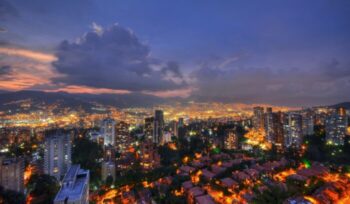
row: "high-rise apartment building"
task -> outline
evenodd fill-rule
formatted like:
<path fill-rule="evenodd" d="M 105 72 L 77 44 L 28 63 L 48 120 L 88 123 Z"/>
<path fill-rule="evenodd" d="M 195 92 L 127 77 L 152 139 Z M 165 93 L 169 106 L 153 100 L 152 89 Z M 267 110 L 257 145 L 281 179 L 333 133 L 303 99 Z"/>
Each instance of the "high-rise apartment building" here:
<path fill-rule="evenodd" d="M 254 107 L 253 110 L 253 127 L 256 129 L 264 129 L 264 108 L 262 107 Z"/>
<path fill-rule="evenodd" d="M 177 121 L 172 121 L 171 125 L 171 129 L 173 136 L 178 137 L 178 135 L 179 125 Z"/>
<path fill-rule="evenodd" d="M 278 149 L 282 149 L 284 145 L 284 134 L 283 123 L 285 119 L 285 114 L 281 112 L 276 112 L 275 114 L 274 112 L 272 117 L 273 123 L 273 136 L 274 136 L 273 140 L 273 144 L 277 146 Z"/>
<path fill-rule="evenodd" d="M 289 113 L 287 113 L 284 122 L 284 143 L 286 147 L 300 147 L 303 141 L 302 126 L 302 117 L 300 114 L 291 112 Z"/>
<path fill-rule="evenodd" d="M 147 117 L 149 118 L 145 118 L 144 129 L 144 134 L 146 139 L 149 140 L 153 140 L 154 124 L 154 117 Z"/>
<path fill-rule="evenodd" d="M 67 171 L 71 165 L 71 144 L 70 135 L 69 133 L 65 133 L 61 131 L 56 131 L 47 135 L 45 139 L 44 162 L 44 173 L 56 177 L 58 181 Z"/>
<path fill-rule="evenodd" d="M 129 133 L 129 125 L 125 122 L 121 121 L 117 123 L 116 128 L 116 135 L 115 139 L 116 147 L 119 152 L 123 152 L 129 147 L 131 143 L 131 139 Z"/>
<path fill-rule="evenodd" d="M 274 122 L 272 108 L 270 107 L 269 106 L 266 110 L 265 117 L 264 116 L 265 129 L 267 141 L 271 143 L 274 143 L 275 141 Z"/>
<path fill-rule="evenodd" d="M 326 125 L 325 130 L 326 128 L 326 140 L 327 144 L 332 145 L 344 145 L 344 142 L 346 134 L 348 122 L 346 113 L 344 108 L 338 108 L 338 109 L 329 115 L 326 119 Z"/>
<path fill-rule="evenodd" d="M 109 118 L 102 120 L 101 129 L 101 134 L 104 140 L 104 145 L 106 146 L 110 145 L 115 146 L 115 129 L 116 121 L 113 119 Z"/>
<path fill-rule="evenodd" d="M 314 123 L 315 123 L 314 119 L 314 115 L 312 111 L 304 111 L 302 114 L 302 124 L 303 136 L 312 135 L 314 134 Z"/>
<path fill-rule="evenodd" d="M 0 184 L 4 189 L 11 190 L 23 193 L 24 191 L 24 162 L 23 158 L 12 158 L 0 157 Z"/>
<path fill-rule="evenodd" d="M 158 145 L 162 143 L 164 127 L 164 115 L 162 110 L 157 110 L 155 111 L 154 124 L 153 142 L 154 143 Z"/>

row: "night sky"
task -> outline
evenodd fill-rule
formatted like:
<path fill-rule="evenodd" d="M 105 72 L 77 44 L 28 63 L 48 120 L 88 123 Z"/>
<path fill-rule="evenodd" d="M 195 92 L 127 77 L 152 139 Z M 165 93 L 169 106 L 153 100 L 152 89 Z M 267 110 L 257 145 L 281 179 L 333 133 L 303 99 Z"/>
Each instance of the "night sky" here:
<path fill-rule="evenodd" d="M 265 103 L 279 105 L 302 106 L 319 105 L 350 101 L 350 1 L 346 0 L 265 0 L 210 0 L 178 0 L 174 1 L 154 0 L 141 1 L 93 0 L 0 0 L 0 90 L 13 91 L 21 90 L 62 91 L 73 93 L 82 93 L 145 94 L 168 98 L 179 97 L 188 100 L 242 103 Z"/>

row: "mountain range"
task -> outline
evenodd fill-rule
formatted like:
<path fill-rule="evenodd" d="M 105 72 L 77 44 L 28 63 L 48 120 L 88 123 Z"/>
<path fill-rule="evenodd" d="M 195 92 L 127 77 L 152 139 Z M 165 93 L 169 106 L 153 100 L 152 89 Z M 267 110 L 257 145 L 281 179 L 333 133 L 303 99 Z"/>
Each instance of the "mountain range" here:
<path fill-rule="evenodd" d="M 32 104 L 44 104 L 48 105 L 57 104 L 61 107 L 82 108 L 89 110 L 98 104 L 108 106 L 113 106 L 118 108 L 137 107 L 151 107 L 156 105 L 167 104 L 174 102 L 181 102 L 185 101 L 179 98 L 166 99 L 154 96 L 143 94 L 138 93 L 124 94 L 75 94 L 63 92 L 51 92 L 33 91 L 27 90 L 14 92 L 2 91 L 0 89 L 0 111 L 18 108 L 22 102 L 30 100 Z M 342 102 L 344 103 L 335 104 L 329 106 L 334 108 L 341 107 L 345 107 L 346 109 L 350 109 L 350 102 Z"/>
<path fill-rule="evenodd" d="M 97 104 L 116 107 L 120 108 L 133 107 L 150 107 L 155 105 L 162 104 L 168 102 L 168 100 L 153 96 L 149 95 L 141 94 L 133 94 L 135 93 L 127 94 L 75 94 L 63 92 L 50 92 L 34 91 L 24 90 L 26 91 L 8 92 L 0 92 L 0 110 L 5 111 L 3 110 L 16 109 L 23 102 L 30 100 L 32 104 L 45 104 L 47 105 L 58 104 L 62 107 L 69 107 L 74 108 L 81 107 L 85 109 L 90 109 Z"/>

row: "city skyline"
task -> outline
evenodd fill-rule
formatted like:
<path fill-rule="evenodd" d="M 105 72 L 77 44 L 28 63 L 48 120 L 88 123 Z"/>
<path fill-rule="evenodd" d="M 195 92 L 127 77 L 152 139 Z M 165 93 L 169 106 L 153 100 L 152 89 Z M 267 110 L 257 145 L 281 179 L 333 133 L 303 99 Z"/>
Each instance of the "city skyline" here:
<path fill-rule="evenodd" d="M 152 0 L 145 1 L 99 0 L 0 0 L 0 203 L 21 204 L 208 204 L 350 204 L 350 68 L 350 0 L 345 0 L 215 0 L 172 1 Z"/>
<path fill-rule="evenodd" d="M 264 2 L 226 1 L 221 2 L 205 1 L 189 2 L 185 1 L 167 2 L 155 1 L 143 2 L 131 1 L 127 2 L 115 1 L 70 1 L 50 2 L 39 0 L 28 2 L 17 0 L 0 0 L 0 90 L 5 91 L 34 90 L 49 92 L 58 92 L 98 94 L 115 94 L 117 98 L 129 95 L 138 95 L 141 99 L 151 95 L 156 98 L 179 99 L 186 101 L 261 104 L 270 104 L 296 107 L 334 104 L 350 100 L 348 93 L 350 86 L 349 60 L 346 55 L 350 50 L 350 3 L 346 1 L 268 1 Z"/>

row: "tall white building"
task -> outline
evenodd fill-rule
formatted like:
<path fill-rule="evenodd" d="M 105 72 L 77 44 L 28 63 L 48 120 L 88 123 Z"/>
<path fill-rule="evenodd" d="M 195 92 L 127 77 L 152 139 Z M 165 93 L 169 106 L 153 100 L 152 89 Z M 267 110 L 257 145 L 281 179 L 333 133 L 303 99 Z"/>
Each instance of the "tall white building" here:
<path fill-rule="evenodd" d="M 326 140 L 327 144 L 332 145 L 344 145 L 344 142 L 346 134 L 348 122 L 347 117 L 345 110 L 346 109 L 340 108 L 338 110 L 330 115 L 326 118 Z"/>
<path fill-rule="evenodd" d="M 72 165 L 69 169 L 67 173 L 62 181 L 61 189 L 60 190 L 57 194 L 54 200 L 54 204 L 88 204 L 89 202 L 89 181 L 90 175 L 89 170 L 85 170 L 80 168 L 80 165 Z"/>
<path fill-rule="evenodd" d="M 302 122 L 302 117 L 300 114 L 296 113 L 287 113 L 286 118 L 285 116 L 284 131 L 284 142 L 286 147 L 290 147 L 292 146 L 296 147 L 300 147 L 303 141 Z"/>
<path fill-rule="evenodd" d="M 49 134 L 45 139 L 44 162 L 44 173 L 56 177 L 58 181 L 67 171 L 71 165 L 71 145 L 70 134 L 61 132 L 60 131 L 56 131 L 56 132 Z"/>
<path fill-rule="evenodd" d="M 102 120 L 101 130 L 101 134 L 104 140 L 104 145 L 106 146 L 110 145 L 115 146 L 115 131 L 116 121 L 113 119 L 109 118 Z"/>

